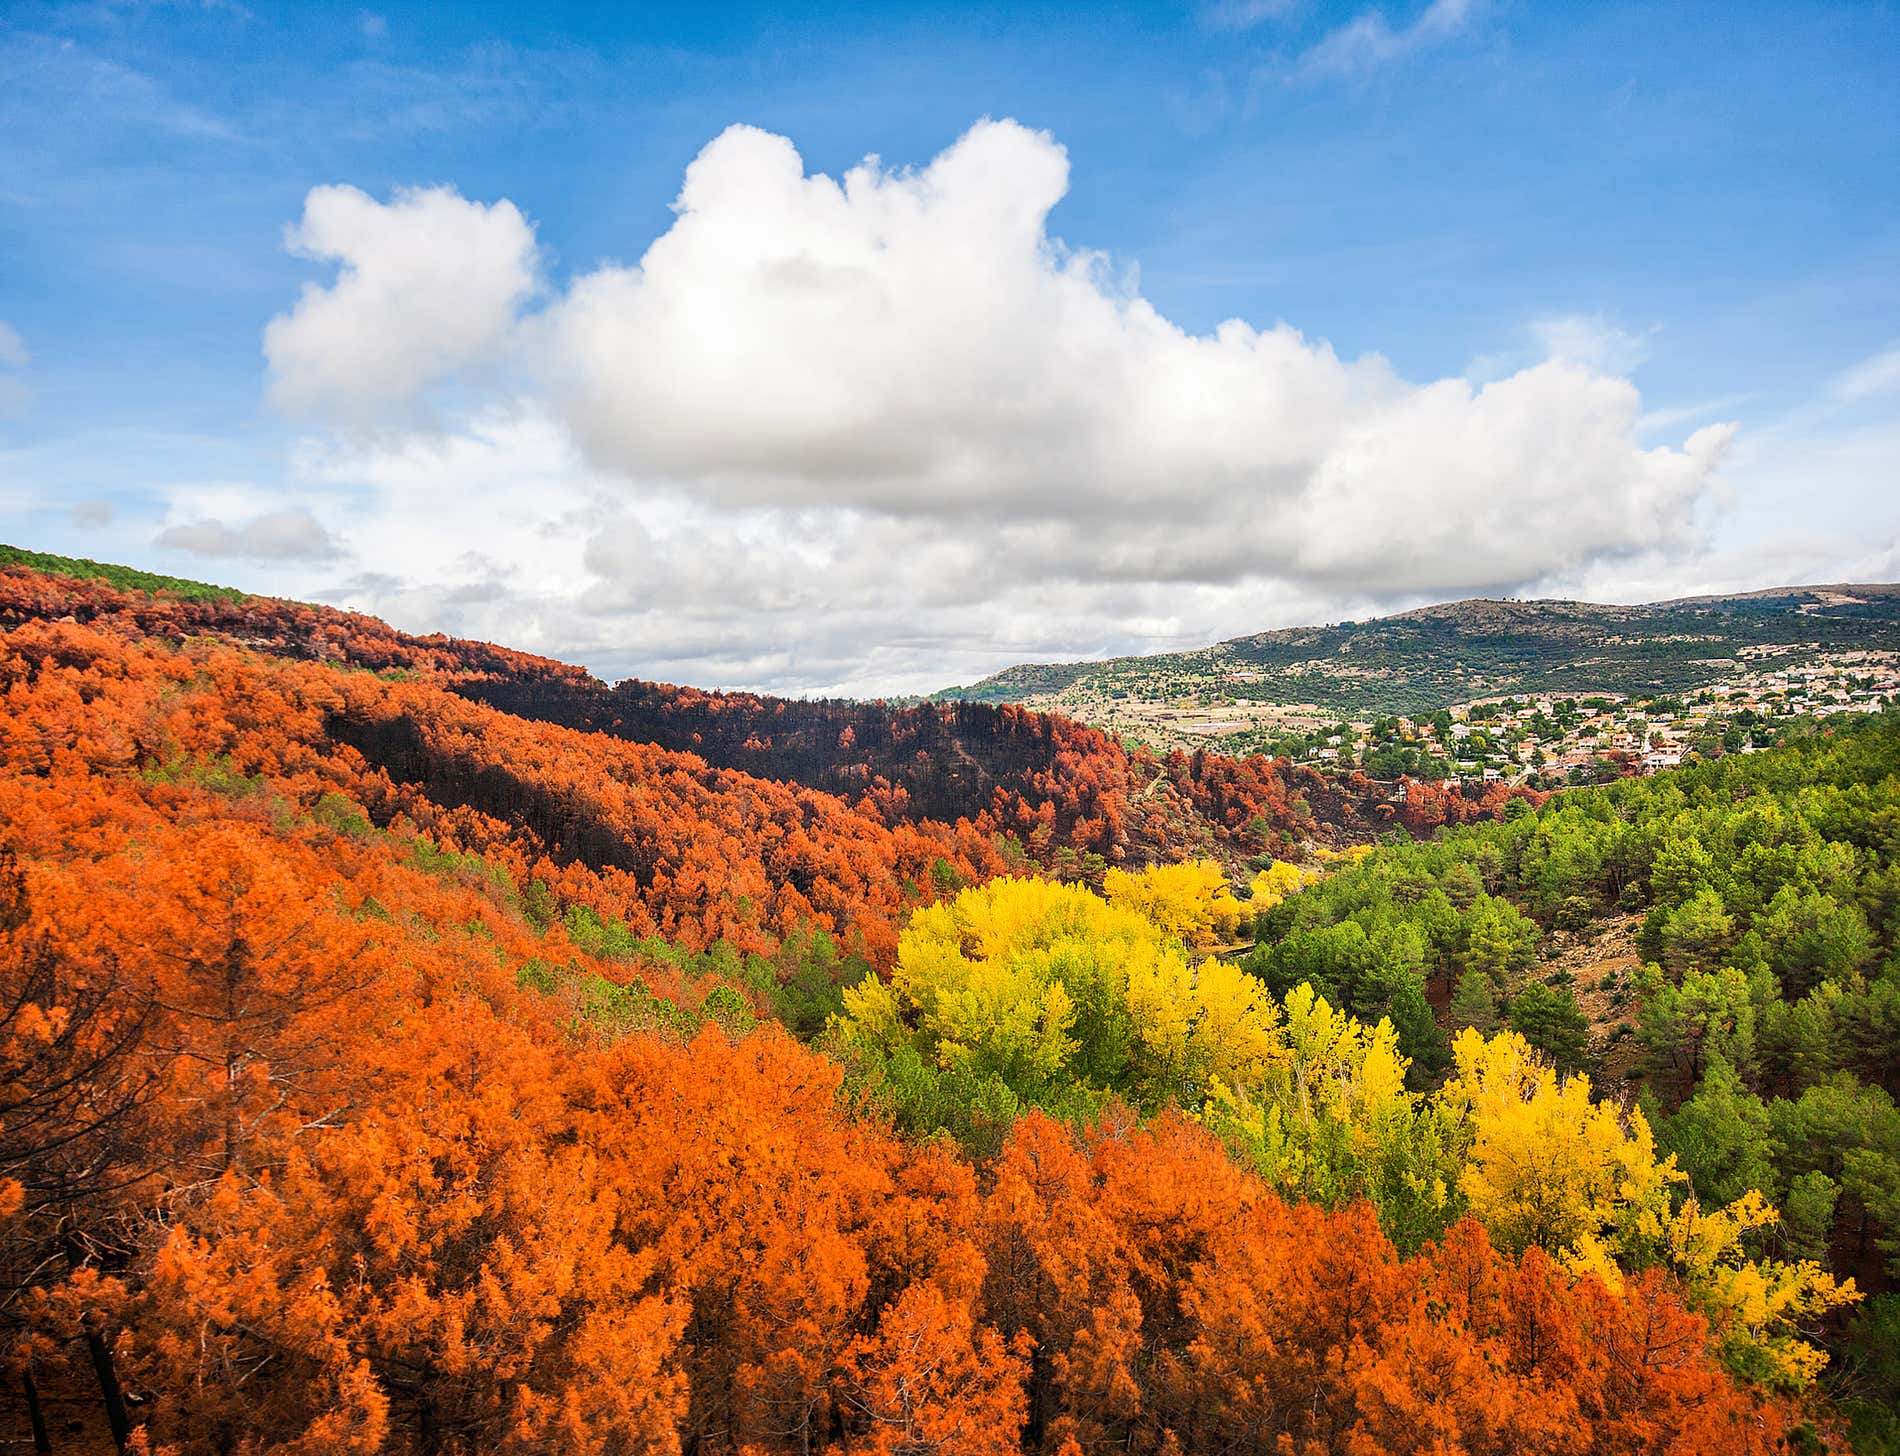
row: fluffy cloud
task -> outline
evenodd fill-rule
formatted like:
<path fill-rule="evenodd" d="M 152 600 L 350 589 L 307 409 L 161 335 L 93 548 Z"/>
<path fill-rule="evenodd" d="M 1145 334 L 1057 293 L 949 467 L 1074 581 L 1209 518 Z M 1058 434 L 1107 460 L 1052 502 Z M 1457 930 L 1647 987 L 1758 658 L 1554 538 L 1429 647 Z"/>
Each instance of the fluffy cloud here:
<path fill-rule="evenodd" d="M 498 348 L 536 285 L 536 251 L 532 227 L 508 200 L 484 207 L 443 188 L 401 191 L 390 204 L 379 203 L 354 187 L 328 185 L 309 192 L 301 221 L 286 231 L 287 246 L 303 257 L 340 264 L 340 274 L 329 287 L 307 284 L 295 309 L 272 320 L 263 334 L 274 402 L 294 412 L 328 410 L 353 419 L 379 411 Z"/>
<path fill-rule="evenodd" d="M 1197 335 L 1165 319 L 1108 260 L 1050 237 L 1046 220 L 1068 186 L 1068 156 L 1050 136 L 1009 122 L 982 122 L 923 169 L 897 171 L 871 159 L 836 179 L 808 174 L 790 141 L 746 126 L 723 132 L 689 166 L 671 226 L 637 262 L 585 272 L 533 314 L 534 235 L 512 206 L 416 192 L 385 205 L 343 188 L 314 193 L 297 237 L 307 250 L 345 260 L 342 278 L 272 324 L 267 340 L 278 398 L 365 421 L 482 359 L 500 358 L 486 393 L 465 377 L 460 415 L 442 427 L 313 437 L 299 482 L 371 500 L 352 536 L 351 601 L 420 626 L 447 626 L 583 658 L 599 669 L 778 687 L 911 689 L 969 676 L 1012 659 L 1178 645 L 1346 609 L 1529 585 L 1693 546 L 1702 536 L 1730 427 L 1704 428 L 1676 446 L 1644 447 L 1639 391 L 1617 372 L 1640 342 L 1597 320 L 1555 320 L 1537 330 L 1539 354 L 1498 378 L 1406 381 L 1378 356 L 1347 359 L 1288 325 L 1232 321 Z"/>
<path fill-rule="evenodd" d="M 440 430 L 388 430 L 312 438 L 296 458 L 292 487 L 326 518 L 347 521 L 346 555 L 332 562 L 271 564 L 242 584 L 374 612 L 412 631 L 447 630 L 584 662 L 607 677 L 635 675 L 702 684 L 861 694 L 920 691 L 977 678 L 1012 661 L 1199 644 L 1218 632 L 1333 613 L 1342 600 L 1259 580 L 1235 586 L 1081 578 L 1060 566 L 1061 547 L 1035 522 L 971 523 L 971 529 L 945 533 L 911 520 L 840 509 L 720 506 L 667 490 L 641 489 L 586 462 L 563 425 L 536 402 L 512 402 Z M 240 518 L 254 497 L 235 487 L 193 487 L 172 497 L 178 520 Z"/>
<path fill-rule="evenodd" d="M 264 561 L 323 560 L 340 554 L 337 540 L 307 509 L 284 509 L 261 514 L 235 523 L 202 517 L 177 523 L 161 531 L 155 541 L 158 546 L 206 557 L 241 558 Z"/>
<path fill-rule="evenodd" d="M 1414 387 L 1375 357 L 1348 362 L 1284 324 L 1262 330 L 1236 319 L 1201 337 L 1178 329 L 1094 256 L 1051 241 L 1045 219 L 1068 185 L 1067 154 L 1048 135 L 1002 121 L 981 124 L 920 172 L 893 172 L 869 161 L 838 180 L 807 174 L 788 140 L 744 127 L 723 133 L 689 167 L 674 224 L 635 267 L 608 267 L 579 279 L 543 322 L 556 403 L 592 460 L 633 477 L 680 481 L 704 499 L 735 507 L 794 503 L 965 523 L 978 518 L 1041 521 L 1066 566 L 1090 575 L 1231 580 L 1260 573 L 1327 581 L 1381 574 L 1421 590 L 1501 584 L 1684 533 L 1720 455 L 1723 436 L 1709 432 L 1676 451 L 1637 448 L 1638 392 L 1578 353 L 1583 330 L 1565 329 L 1545 362 L 1477 389 L 1458 379 Z"/>

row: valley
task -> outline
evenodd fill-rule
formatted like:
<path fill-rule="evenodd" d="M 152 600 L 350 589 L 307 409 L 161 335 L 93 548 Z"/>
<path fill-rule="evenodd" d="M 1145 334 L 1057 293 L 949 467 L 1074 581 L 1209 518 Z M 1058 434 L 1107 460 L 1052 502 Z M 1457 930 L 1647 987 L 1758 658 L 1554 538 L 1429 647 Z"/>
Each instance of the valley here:
<path fill-rule="evenodd" d="M 835 1433 L 981 1416 L 979 1453 L 1045 1449 L 1053 1432 L 1163 1456 L 1178 1429 L 1230 1443 L 1257 1426 L 1351 1456 L 1412 1452 L 1415 1410 L 1477 1435 L 1498 1418 L 1585 1426 L 1606 1452 L 1639 1422 L 1659 1453 L 1773 1452 L 1807 1436 L 1876 1449 L 1897 1405 L 1879 1362 L 1900 1263 L 1900 1115 L 1895 1112 L 1900 736 L 1883 652 L 1750 649 L 1737 686 L 1602 701 L 1527 696 L 1369 725 L 1358 763 L 1150 750 L 1018 704 L 815 702 L 625 681 L 492 644 L 402 633 L 364 615 L 6 547 L 0 573 L 0 1217 L 7 1229 L 0 1331 L 17 1355 L 0 1438 L 23 1391 L 81 1450 L 213 1451 L 232 1429 L 261 1449 L 410 1450 L 451 1431 L 457 1448 L 573 1449 L 801 1451 L 784 1401 Z M 1492 777 L 1371 779 L 1378 754 L 1513 755 L 1545 733 L 1684 743 L 1681 761 L 1550 792 Z M 1467 1416 L 1432 1370 L 1464 1360 Z M 1328 1445 L 1312 1412 L 1349 1417 L 1351 1446 Z M 1522 1341 L 1498 1322 L 1519 1296 L 1537 1312 Z"/>

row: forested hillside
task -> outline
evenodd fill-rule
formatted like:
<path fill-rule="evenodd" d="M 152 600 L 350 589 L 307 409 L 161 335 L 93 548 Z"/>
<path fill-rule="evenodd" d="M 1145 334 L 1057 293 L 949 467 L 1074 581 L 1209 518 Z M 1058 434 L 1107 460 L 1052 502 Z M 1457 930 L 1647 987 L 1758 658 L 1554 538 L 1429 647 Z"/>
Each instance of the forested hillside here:
<path fill-rule="evenodd" d="M 78 1452 L 725 1453 L 1668 1453 L 1806 1451 L 1891 1449 L 1899 1165 L 1892 1083 L 1900 905 L 1900 726 L 1842 719 L 1790 747 L 1602 790 L 1492 802 L 1502 818 L 1364 852 L 1322 853 L 1273 764 L 1145 760 L 1062 722 L 1009 712 L 990 720 L 598 684 L 562 665 L 303 606 L 11 568 L 0 586 L 0 1439 Z M 1556 939 L 1605 920 L 1637 921 L 1649 968 L 1619 988 L 1642 1076 L 1590 1081 L 1612 1041 L 1540 967 Z M 890 777 L 910 721 L 932 756 L 994 724 L 982 805 L 952 819 L 904 809 Z M 869 735 L 861 792 L 806 785 Z M 751 738 L 768 715 L 793 725 L 764 750 L 707 729 L 730 710 Z M 1430 803 L 1375 822 L 1433 832 L 1446 809 Z M 764 774 L 725 765 L 728 751 L 765 753 Z"/>
<path fill-rule="evenodd" d="M 1449 831 L 1434 843 L 1387 847 L 1277 905 L 1255 922 L 1260 947 L 1241 962 L 1277 993 L 1305 985 L 1364 1018 L 1391 1015 L 1399 1047 L 1435 1079 L 1449 1061 L 1446 1034 L 1511 1026 L 1562 1071 L 1595 1071 L 1615 1063 L 1628 1090 L 1604 1089 L 1641 1106 L 1689 1190 L 1707 1206 L 1730 1205 L 1757 1190 L 1780 1212 L 1758 1235 L 1764 1247 L 1852 1278 L 1872 1296 L 1858 1315 L 1841 1391 L 1889 1407 L 1900 1392 L 1900 1298 L 1891 1292 L 1900 1273 L 1900 786 L 1900 722 L 1889 714 L 1847 731 L 1818 733 L 1768 754 L 1725 757 L 1653 778 L 1567 793 L 1504 822 Z M 1633 923 L 1637 966 L 1587 985 L 1544 958 L 1551 945 L 1617 922 Z M 1895 1441 L 1890 1414 L 1862 1412 L 1883 1433 L 1879 1450 Z"/>
<path fill-rule="evenodd" d="M 1362 778 L 1339 780 L 1262 757 L 1235 759 L 1205 753 L 1154 758 L 1069 719 L 1005 706 L 965 704 L 897 707 L 875 702 L 806 702 L 629 680 L 611 688 L 574 666 L 484 643 L 399 633 L 372 617 L 151 576 L 121 568 L 6 549 L 0 560 L 0 624 L 66 618 L 144 639 L 212 638 L 273 656 L 399 674 L 519 718 L 665 748 L 753 777 L 823 790 L 888 827 L 966 820 L 982 832 L 1014 837 L 1036 862 L 1097 879 L 1105 866 L 1208 853 L 1234 864 L 1307 840 L 1364 840 L 1397 821 L 1418 830 L 1493 813 L 1506 796 L 1423 795 L 1395 806 L 1389 790 Z"/>

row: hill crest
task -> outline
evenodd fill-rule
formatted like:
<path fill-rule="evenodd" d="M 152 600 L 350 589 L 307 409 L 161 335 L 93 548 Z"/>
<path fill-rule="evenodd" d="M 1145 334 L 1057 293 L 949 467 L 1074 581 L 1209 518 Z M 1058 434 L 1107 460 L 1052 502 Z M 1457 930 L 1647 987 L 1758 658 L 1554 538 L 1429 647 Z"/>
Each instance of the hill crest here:
<path fill-rule="evenodd" d="M 1098 721 L 1101 700 L 1239 699 L 1352 718 L 1433 711 L 1475 699 L 1518 692 L 1656 692 L 1696 690 L 1733 668 L 1744 648 L 1789 654 L 1900 649 L 1900 584 L 1822 584 L 1624 604 L 1555 599 L 1475 598 L 1427 605 L 1378 618 L 1272 629 L 1185 651 L 1087 661 L 1017 665 L 970 685 L 943 689 L 935 698 L 1022 703 Z"/>

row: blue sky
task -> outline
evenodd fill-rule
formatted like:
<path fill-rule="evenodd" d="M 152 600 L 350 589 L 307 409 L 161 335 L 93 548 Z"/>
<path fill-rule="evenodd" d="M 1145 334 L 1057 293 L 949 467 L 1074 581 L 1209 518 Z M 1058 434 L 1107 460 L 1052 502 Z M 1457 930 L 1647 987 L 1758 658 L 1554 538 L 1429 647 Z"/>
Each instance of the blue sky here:
<path fill-rule="evenodd" d="M 928 688 L 1024 658 L 1147 649 L 1469 591 L 1571 591 L 1628 597 L 1900 570 L 1900 13 L 1891 4 L 1217 3 L 1142 7 L 9 5 L 0 10 L 0 522 L 5 539 L 322 599 L 579 659 L 601 671 L 800 690 Z M 687 166 L 735 123 L 790 140 L 805 175 L 837 177 L 875 153 L 888 186 L 845 229 L 879 257 L 905 255 L 882 312 L 837 300 L 792 316 L 716 271 L 781 247 L 823 261 L 839 234 L 793 194 L 754 207 L 746 181 L 777 152 L 754 132 L 727 147 L 694 253 L 666 286 L 636 265 L 670 228 Z M 971 197 L 1027 199 L 1037 237 L 963 225 L 947 203 L 901 247 L 884 234 L 903 184 L 926 174 L 983 117 L 1022 124 L 971 155 Z M 308 316 L 299 300 L 426 237 L 458 257 L 471 227 L 533 275 L 529 291 L 391 261 L 391 290 Z M 1034 334 L 999 316 L 959 331 L 926 296 L 969 250 L 991 249 Z M 1297 358 L 1250 344 L 1187 368 L 1144 324 L 1149 311 L 1191 341 L 1230 320 L 1300 331 Z M 378 395 L 292 378 L 368 378 L 362 364 L 438 325 L 454 334 Z M 346 185 L 364 196 L 331 250 L 309 246 L 311 189 Z M 494 286 L 497 324 L 471 333 L 410 302 L 435 286 L 476 306 Z M 1295 450 L 1268 424 L 1290 399 L 1328 426 Z M 1061 260 L 1098 253 L 1080 315 L 1062 301 Z M 645 291 L 599 313 L 589 278 Z M 807 386 L 832 386 L 795 425 L 779 412 Z M 430 219 L 403 188 L 469 204 Z M 1420 546 L 1393 519 L 1462 532 Z M 1565 502 L 1609 502 L 1569 535 Z M 268 360 L 263 331 L 278 316 L 296 325 Z M 1043 173 L 1066 150 L 1066 187 Z"/>

